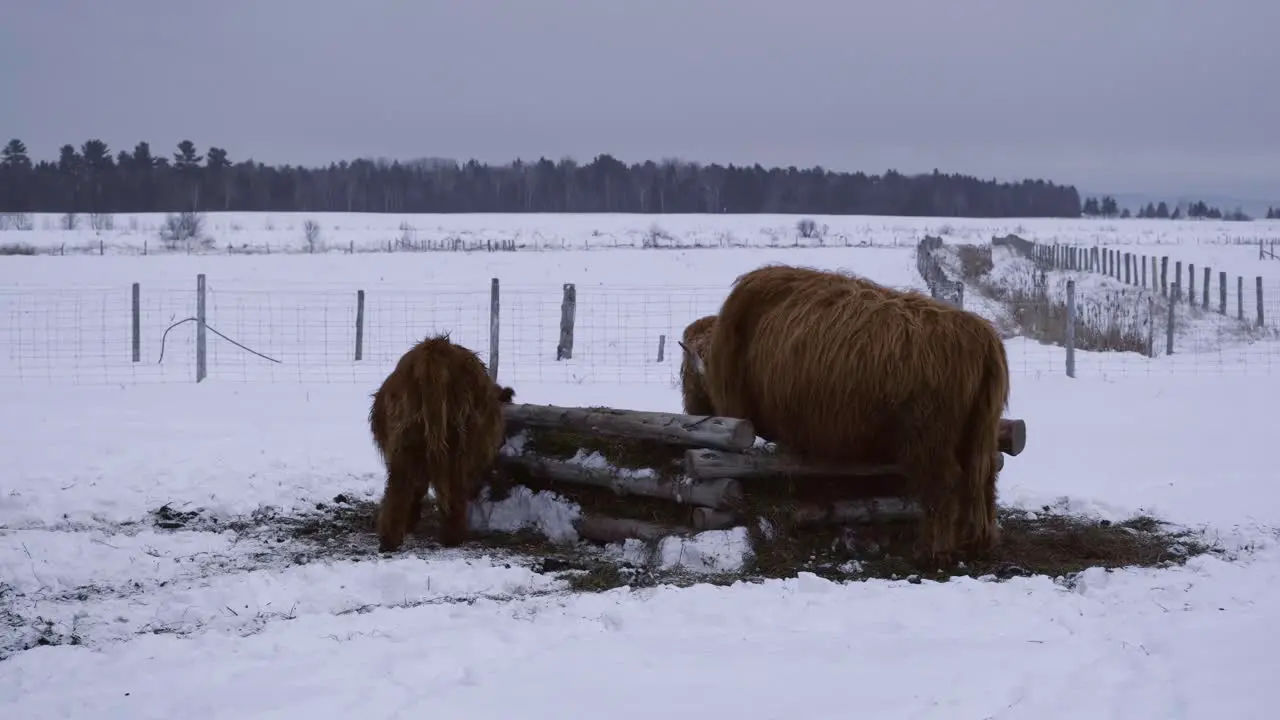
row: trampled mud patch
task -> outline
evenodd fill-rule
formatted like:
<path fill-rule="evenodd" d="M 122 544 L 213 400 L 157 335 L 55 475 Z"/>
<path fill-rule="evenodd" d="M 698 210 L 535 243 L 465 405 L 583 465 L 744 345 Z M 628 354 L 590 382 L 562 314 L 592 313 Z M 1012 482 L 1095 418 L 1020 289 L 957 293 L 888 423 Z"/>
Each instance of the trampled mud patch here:
<path fill-rule="evenodd" d="M 250 602 L 262 581 L 245 579 L 269 572 L 271 587 L 283 582 L 324 594 L 336 571 L 397 574 L 392 568 L 373 567 L 375 560 L 416 559 L 458 563 L 473 562 L 479 573 L 495 567 L 501 572 L 530 572 L 564 580 L 563 586 L 547 580 L 488 591 L 486 582 L 454 592 L 412 592 L 323 611 L 340 614 L 384 607 L 526 597 L 551 593 L 704 582 L 720 584 L 784 577 L 807 571 L 833 580 L 898 579 L 916 582 L 962 575 L 995 580 L 1042 574 L 1070 584 L 1075 574 L 1088 568 L 1157 567 L 1179 565 L 1198 553 L 1220 552 L 1198 534 L 1166 527 L 1146 516 L 1114 524 L 1050 511 L 1001 510 L 1004 545 L 993 558 L 944 573 L 923 573 L 906 560 L 912 526 L 853 530 L 836 528 L 779 534 L 764 542 L 758 537 L 740 570 L 710 573 L 659 561 L 660 551 L 579 543 L 554 543 L 531 531 L 477 534 L 460 548 L 444 549 L 434 540 L 436 515 L 428 510 L 417 530 L 396 553 L 379 554 L 374 530 L 375 501 L 351 495 L 340 495 L 302 511 L 283 512 L 267 507 L 235 518 L 213 518 L 197 508 L 163 505 L 143 520 L 109 528 L 63 530 L 68 543 L 121 545 L 142 533 L 159 546 L 167 536 L 173 542 L 157 550 L 135 543 L 121 572 L 82 582 L 0 582 L 0 658 L 40 645 L 92 645 L 141 633 L 190 634 L 212 628 L 245 634 L 296 617 L 293 606 L 203 606 L 246 587 Z M 151 618 L 176 598 L 192 603 L 197 619 Z M 78 568 L 79 560 L 64 555 L 63 567 Z M 157 566 L 147 573 L 135 570 L 137 561 Z M 116 615 L 134 613 L 129 625 Z"/>
<path fill-rule="evenodd" d="M 592 543 L 554 543 L 531 530 L 514 533 L 477 533 L 462 547 L 446 551 L 434 539 L 438 517 L 430 509 L 399 551 L 385 555 L 428 556 L 442 552 L 503 558 L 548 573 L 565 573 L 575 589 L 597 589 L 666 583 L 721 582 L 795 576 L 797 572 L 811 572 L 834 579 L 897 579 L 921 576 L 939 580 L 956 575 L 994 579 L 1036 575 L 1067 579 L 1089 568 L 1160 567 L 1179 565 L 1195 555 L 1218 550 L 1199 533 L 1169 526 L 1152 517 L 1139 515 L 1119 523 L 1059 512 L 1047 506 L 1035 511 L 1001 508 L 1003 544 L 992 557 L 941 573 L 923 573 L 908 560 L 913 524 L 899 524 L 875 528 L 832 528 L 789 533 L 755 541 L 754 552 L 739 573 L 696 574 L 674 569 L 660 570 L 624 560 Z M 378 555 L 374 524 L 376 502 L 340 494 L 328 503 L 318 503 L 313 510 L 288 515 L 267 508 L 216 525 L 253 541 L 263 550 L 248 560 L 266 565 L 298 564 L 319 560 L 374 558 Z M 156 526 L 209 529 L 198 513 L 176 517 L 171 509 L 156 514 Z"/>

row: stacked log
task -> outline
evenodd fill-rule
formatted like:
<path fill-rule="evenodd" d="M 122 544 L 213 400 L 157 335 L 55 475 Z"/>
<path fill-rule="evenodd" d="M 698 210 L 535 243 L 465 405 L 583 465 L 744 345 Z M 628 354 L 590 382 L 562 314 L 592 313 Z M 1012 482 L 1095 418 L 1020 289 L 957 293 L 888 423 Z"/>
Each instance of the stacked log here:
<path fill-rule="evenodd" d="M 591 495 L 598 501 L 585 504 L 576 528 L 581 537 L 598 542 L 616 542 L 629 538 L 651 540 L 746 524 L 759 510 L 766 495 L 777 506 L 778 499 L 785 499 L 784 515 L 797 527 L 914 521 L 920 515 L 918 505 L 902 497 L 902 480 L 897 468 L 890 466 L 823 466 L 801 463 L 773 451 L 767 443 L 757 438 L 751 422 L 741 419 L 607 408 L 583 408 L 511 403 L 503 409 L 511 438 L 522 433 L 534 439 L 523 450 L 499 457 L 499 470 L 507 482 L 555 491 L 575 499 Z M 573 454 L 591 447 L 645 449 L 652 461 L 645 467 L 625 468 L 577 463 Z M 1025 447 L 1026 429 L 1022 419 L 1001 420 L 998 467 L 1003 467 L 1004 455 L 1018 456 Z M 624 514 L 611 511 L 627 504 L 628 499 L 640 501 L 641 511 Z M 559 453 L 546 451 L 551 436 L 559 439 Z"/>

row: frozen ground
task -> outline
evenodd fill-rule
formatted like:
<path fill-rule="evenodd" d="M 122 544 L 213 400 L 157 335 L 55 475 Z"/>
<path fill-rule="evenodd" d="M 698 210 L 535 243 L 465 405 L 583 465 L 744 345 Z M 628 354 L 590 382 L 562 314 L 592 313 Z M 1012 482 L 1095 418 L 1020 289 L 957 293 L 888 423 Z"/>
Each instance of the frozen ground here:
<path fill-rule="evenodd" d="M 317 306 L 333 284 L 402 293 L 405 315 L 387 314 L 366 370 L 327 348 L 322 331 L 281 310 L 228 323 L 297 363 L 327 365 L 329 375 L 260 370 L 221 347 L 205 384 L 190 383 L 190 339 L 168 339 L 179 364 L 153 377 L 130 378 L 128 356 L 84 359 L 107 342 L 83 340 L 100 308 L 7 309 L 10 359 L 81 325 L 52 357 L 34 358 L 4 381 L 3 462 L 0 466 L 0 648 L 0 713 L 15 718 L 460 717 L 706 717 L 709 712 L 737 717 L 982 717 L 1268 718 L 1280 699 L 1273 648 L 1280 639 L 1280 493 L 1275 492 L 1270 451 L 1279 378 L 1101 372 L 1062 378 L 1060 356 L 1046 355 L 1042 370 L 1015 365 L 1010 415 L 1028 421 L 1027 451 L 1008 461 L 1001 479 L 1001 503 L 1040 512 L 1045 505 L 1117 520 L 1142 512 L 1206 532 L 1227 550 L 1170 570 L 1089 571 L 1074 579 L 829 582 L 810 575 L 758 583 L 571 594 L 564 575 L 495 550 L 326 557 L 306 543 L 251 533 L 252 518 L 379 495 L 382 471 L 364 425 L 370 392 L 409 337 L 468 315 L 424 313 L 438 287 L 476 287 L 475 322 L 487 321 L 488 277 L 548 295 L 504 316 L 545 323 L 544 336 L 505 334 L 500 372 L 526 402 L 675 409 L 674 364 L 624 359 L 626 347 L 715 309 L 731 276 L 774 256 L 728 250 L 680 253 L 509 254 L 292 258 L 21 258 L 0 260 L 0 285 L 34 287 L 127 287 L 129 281 L 184 290 L 199 271 L 217 288 L 269 288 L 279 307 Z M 579 282 L 580 312 L 591 281 L 648 288 L 649 315 L 609 311 L 582 322 L 572 370 L 555 367 L 560 282 Z M 892 284 L 919 285 L 909 251 L 854 249 L 815 251 L 804 262 L 850 267 Z M 734 566 L 734 536 L 688 548 L 667 547 L 664 558 L 706 571 Z M 177 299 L 147 320 L 146 355 L 155 357 L 161 314 L 187 308 Z M 519 496 L 552 528 L 565 506 Z M 200 510 L 200 522 L 163 527 L 152 513 L 163 506 L 170 516 Z M 510 521 L 519 507 L 484 508 L 491 523 Z M 1013 340 L 1014 358 L 1053 350 Z M 70 386 L 93 370 L 109 382 Z M 677 303 L 668 285 L 695 288 Z M 12 320 L 35 317 L 26 327 L 15 337 Z M 301 333 L 267 322 L 285 316 Z"/>

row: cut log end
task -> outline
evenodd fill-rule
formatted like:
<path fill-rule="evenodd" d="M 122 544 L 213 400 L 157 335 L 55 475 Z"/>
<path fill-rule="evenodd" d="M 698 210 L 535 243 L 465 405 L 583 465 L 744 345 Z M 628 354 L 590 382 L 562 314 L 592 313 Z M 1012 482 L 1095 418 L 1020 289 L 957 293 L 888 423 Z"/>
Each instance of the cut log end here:
<path fill-rule="evenodd" d="M 999 427 L 998 445 L 1001 452 L 1011 456 L 1017 456 L 1025 449 L 1026 441 L 1026 422 L 1021 419 L 1001 419 Z"/>

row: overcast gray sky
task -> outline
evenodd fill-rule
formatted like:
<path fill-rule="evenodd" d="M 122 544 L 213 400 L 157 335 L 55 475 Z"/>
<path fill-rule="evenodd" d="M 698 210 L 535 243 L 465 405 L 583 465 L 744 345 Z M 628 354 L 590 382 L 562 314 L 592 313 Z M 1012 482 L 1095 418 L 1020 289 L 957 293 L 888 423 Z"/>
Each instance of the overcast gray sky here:
<path fill-rule="evenodd" d="M 182 138 L 227 148 L 232 158 L 311 164 L 364 156 L 439 156 L 497 161 L 571 155 L 583 161 L 605 151 L 625 161 L 679 157 L 692 160 L 912 172 L 935 168 L 1007 179 L 1034 176 L 1115 192 L 1214 192 L 1280 199 L 1280 0 L 329 0 L 1 0 L 0 38 L 0 135 L 21 137 L 36 157 L 52 157 L 59 145 L 98 136 L 118 151 L 145 139 L 166 152 Z"/>

